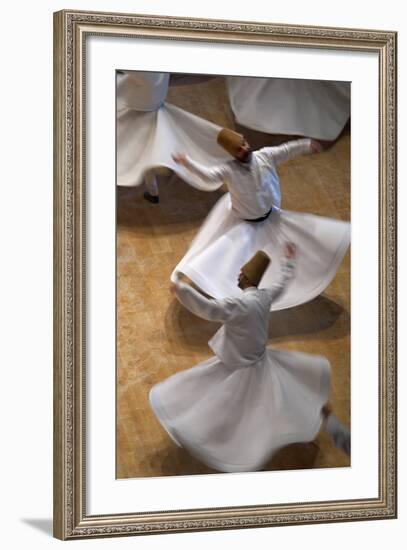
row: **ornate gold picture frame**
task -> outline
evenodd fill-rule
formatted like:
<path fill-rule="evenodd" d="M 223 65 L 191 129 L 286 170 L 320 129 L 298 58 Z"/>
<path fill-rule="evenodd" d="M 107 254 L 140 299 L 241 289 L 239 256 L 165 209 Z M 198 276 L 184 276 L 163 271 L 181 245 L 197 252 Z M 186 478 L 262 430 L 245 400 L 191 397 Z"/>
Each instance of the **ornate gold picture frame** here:
<path fill-rule="evenodd" d="M 395 32 L 296 26 L 73 11 L 66 10 L 54 14 L 54 535 L 61 539 L 243 528 L 298 524 L 395 518 L 397 513 L 396 456 L 396 109 L 396 36 Z M 151 40 L 161 42 L 174 41 L 180 45 L 190 43 L 209 43 L 214 47 L 237 45 L 247 48 L 290 48 L 299 52 L 305 49 L 371 54 L 377 66 L 378 78 L 377 86 L 379 122 L 377 140 L 378 158 L 377 235 L 371 235 L 378 247 L 378 293 L 370 298 L 378 304 L 377 330 L 378 384 L 377 489 L 374 496 L 302 502 L 239 504 L 225 507 L 215 504 L 197 507 L 135 510 L 112 510 L 107 513 L 90 513 L 88 504 L 89 452 L 88 408 L 87 347 L 88 250 L 87 215 L 91 197 L 86 194 L 87 168 L 87 143 L 92 137 L 87 133 L 86 90 L 89 67 L 87 55 L 88 41 L 95 36 L 118 40 Z"/>

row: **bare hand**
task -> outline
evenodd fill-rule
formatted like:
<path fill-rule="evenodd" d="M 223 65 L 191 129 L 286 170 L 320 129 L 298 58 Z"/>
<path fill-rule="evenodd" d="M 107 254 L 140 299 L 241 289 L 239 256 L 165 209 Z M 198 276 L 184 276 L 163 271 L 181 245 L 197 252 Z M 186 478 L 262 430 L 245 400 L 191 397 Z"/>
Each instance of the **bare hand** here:
<path fill-rule="evenodd" d="M 323 145 L 318 141 L 313 139 L 311 139 L 311 152 L 314 153 L 319 153 L 323 151 L 324 149 Z"/>
<path fill-rule="evenodd" d="M 292 243 L 286 243 L 284 251 L 284 254 L 287 259 L 294 259 L 296 255 L 296 246 L 295 244 L 291 242 Z"/>
<path fill-rule="evenodd" d="M 172 154 L 172 157 L 174 161 L 178 164 L 185 166 L 187 162 L 187 155 L 183 153 L 175 153 L 177 154 Z"/>

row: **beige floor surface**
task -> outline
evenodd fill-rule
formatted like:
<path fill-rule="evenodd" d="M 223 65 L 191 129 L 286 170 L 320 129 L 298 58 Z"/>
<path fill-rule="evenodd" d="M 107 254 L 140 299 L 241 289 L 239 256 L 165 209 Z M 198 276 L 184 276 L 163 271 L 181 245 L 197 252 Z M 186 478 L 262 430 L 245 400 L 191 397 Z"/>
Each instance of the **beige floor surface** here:
<path fill-rule="evenodd" d="M 206 343 L 219 325 L 201 320 L 182 308 L 168 290 L 170 272 L 185 252 L 204 219 L 223 191 L 208 193 L 197 191 L 178 179 L 160 178 L 161 203 L 155 206 L 142 199 L 143 188 L 118 188 L 117 195 L 117 478 L 213 473 L 213 471 L 196 461 L 185 451 L 175 446 L 156 420 L 149 406 L 148 395 L 151 386 L 174 373 L 191 367 L 212 355 Z M 308 304 L 273 314 L 273 330 L 268 344 L 283 349 L 301 351 L 325 355 L 333 365 L 331 401 L 340 419 L 350 424 L 350 253 L 348 253 L 332 283 L 323 294 Z M 346 130 L 331 149 L 321 154 L 295 159 L 279 168 L 283 198 L 282 208 L 313 213 L 346 220 L 350 220 L 350 132 Z M 234 127 L 222 77 L 203 84 L 183 86 L 170 89 L 168 100 L 218 124 Z M 336 467 L 349 465 L 349 458 L 332 446 L 322 431 L 314 443 L 292 445 L 280 451 L 267 466 L 266 470 Z M 278 142 L 282 139 L 252 132 L 245 132 L 257 146 Z"/>

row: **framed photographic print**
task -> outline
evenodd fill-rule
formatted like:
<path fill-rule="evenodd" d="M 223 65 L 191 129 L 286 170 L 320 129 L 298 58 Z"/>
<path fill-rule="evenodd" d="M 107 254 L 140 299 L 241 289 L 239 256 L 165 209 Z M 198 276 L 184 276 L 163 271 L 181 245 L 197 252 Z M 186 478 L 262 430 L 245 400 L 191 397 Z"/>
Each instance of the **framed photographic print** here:
<path fill-rule="evenodd" d="M 60 539 L 255 527 L 396 517 L 396 32 L 294 26 L 73 11 L 60 11 L 54 15 L 54 269 L 54 535 Z"/>

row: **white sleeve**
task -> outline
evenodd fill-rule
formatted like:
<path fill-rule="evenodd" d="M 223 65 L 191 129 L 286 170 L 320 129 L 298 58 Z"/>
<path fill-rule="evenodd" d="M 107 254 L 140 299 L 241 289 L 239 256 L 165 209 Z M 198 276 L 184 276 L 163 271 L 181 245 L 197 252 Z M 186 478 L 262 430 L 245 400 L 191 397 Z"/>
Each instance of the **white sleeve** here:
<path fill-rule="evenodd" d="M 269 163 L 273 163 L 276 165 L 286 162 L 300 155 L 311 154 L 311 139 L 305 138 L 304 139 L 292 140 L 278 146 L 268 147 L 263 148 L 258 151 L 258 154 L 262 156 L 265 161 Z"/>
<path fill-rule="evenodd" d="M 269 290 L 271 301 L 275 301 L 285 290 L 293 276 L 294 275 L 296 262 L 291 259 L 284 259 L 282 264 L 280 277 L 276 283 L 272 285 L 272 286 Z"/>
<path fill-rule="evenodd" d="M 232 299 L 219 300 L 209 299 L 204 296 L 189 285 L 178 281 L 175 288 L 175 293 L 178 300 L 190 311 L 196 315 L 206 320 L 212 321 L 225 322 L 231 319 L 238 311 L 238 304 Z"/>
<path fill-rule="evenodd" d="M 226 164 L 222 164 L 211 168 L 208 168 L 194 161 L 187 155 L 185 166 L 189 171 L 197 176 L 206 183 L 213 184 L 219 186 L 220 183 L 224 183 L 225 178 L 228 171 Z"/>

